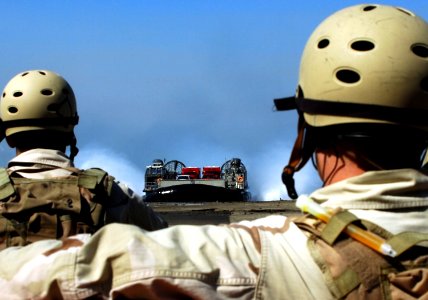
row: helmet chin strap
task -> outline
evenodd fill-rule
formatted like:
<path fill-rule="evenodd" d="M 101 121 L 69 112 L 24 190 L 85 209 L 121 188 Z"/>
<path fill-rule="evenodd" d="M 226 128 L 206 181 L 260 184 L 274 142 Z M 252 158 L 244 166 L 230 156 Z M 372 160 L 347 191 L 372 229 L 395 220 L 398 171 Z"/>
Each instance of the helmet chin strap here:
<path fill-rule="evenodd" d="M 6 136 L 5 133 L 6 130 L 3 124 L 3 122 L 0 118 L 0 143 L 4 140 Z"/>
<path fill-rule="evenodd" d="M 295 172 L 299 171 L 304 166 L 311 156 L 313 151 L 309 151 L 304 149 L 304 145 L 306 129 L 306 123 L 304 120 L 303 116 L 299 116 L 298 127 L 298 135 L 295 141 L 293 149 L 291 153 L 288 165 L 284 167 L 281 178 L 287 190 L 288 195 L 292 199 L 297 199 L 298 195 L 295 188 L 295 182 L 293 177 Z"/>
<path fill-rule="evenodd" d="M 313 139 L 308 132 L 307 125 L 302 115 L 300 114 L 298 124 L 298 134 L 293 147 L 288 164 L 283 169 L 282 173 L 281 178 L 287 190 L 288 196 L 292 199 L 297 199 L 298 195 L 295 186 L 294 173 L 302 169 L 306 164 L 308 160 L 312 157 L 315 148 L 314 143 L 311 139 Z M 362 153 L 359 154 L 359 159 L 363 160 L 375 170 L 381 170 L 385 169 Z"/>
<path fill-rule="evenodd" d="M 70 146 L 70 159 L 73 163 L 76 155 L 78 154 L 79 150 L 76 145 L 77 145 L 77 140 L 73 131 Z"/>

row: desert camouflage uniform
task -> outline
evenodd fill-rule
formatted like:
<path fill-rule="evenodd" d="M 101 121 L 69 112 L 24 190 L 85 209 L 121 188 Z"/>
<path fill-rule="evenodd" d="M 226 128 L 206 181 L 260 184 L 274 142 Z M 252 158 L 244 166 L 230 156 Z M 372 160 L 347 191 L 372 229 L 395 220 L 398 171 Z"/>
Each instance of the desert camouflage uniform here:
<path fill-rule="evenodd" d="M 154 230 L 166 227 L 166 222 L 151 209 L 147 204 L 143 202 L 142 197 L 138 195 L 127 186 L 125 184 L 115 181 L 112 186 L 111 196 L 109 199 L 110 203 L 106 208 L 106 223 L 119 222 L 137 225 L 148 230 Z M 71 171 L 66 168 L 73 167 L 73 164 L 65 154 L 57 150 L 43 149 L 34 149 L 22 153 L 11 160 L 8 165 L 8 171 L 15 171 L 24 178 L 41 179 L 64 177 L 70 175 Z M 46 171 L 40 171 L 46 167 L 55 167 Z"/>
<path fill-rule="evenodd" d="M 284 216 L 271 216 L 250 222 L 243 222 L 221 226 L 197 226 L 181 225 L 149 233 L 134 226 L 115 224 L 105 226 L 93 236 L 80 235 L 62 242 L 53 240 L 38 242 L 22 248 L 8 248 L 0 253 L 0 290 L 3 296 L 19 299 L 26 298 L 52 298 L 79 299 L 95 295 L 106 298 L 181 299 L 333 299 L 324 282 L 322 273 L 313 260 L 306 246 L 307 236 Z M 358 216 L 378 224 L 393 233 L 408 231 L 428 232 L 428 177 L 419 171 L 408 169 L 402 170 L 370 172 L 337 183 L 313 192 L 312 198 L 323 202 L 330 207 L 342 206 Z"/>

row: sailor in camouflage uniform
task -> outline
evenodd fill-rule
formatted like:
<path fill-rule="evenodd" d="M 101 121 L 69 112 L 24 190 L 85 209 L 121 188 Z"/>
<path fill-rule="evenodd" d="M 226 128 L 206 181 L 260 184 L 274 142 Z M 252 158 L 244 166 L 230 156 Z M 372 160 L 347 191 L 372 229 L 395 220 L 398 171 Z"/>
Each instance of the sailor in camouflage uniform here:
<path fill-rule="evenodd" d="M 346 299 L 410 299 L 428 297 L 427 247 L 424 243 L 428 236 L 428 175 L 421 168 L 421 158 L 427 145 L 428 131 L 428 23 L 403 8 L 379 5 L 358 5 L 337 12 L 320 24 L 308 41 L 302 57 L 298 89 L 295 97 L 276 100 L 279 110 L 296 108 L 299 113 L 299 134 L 288 165 L 284 170 L 283 179 L 292 197 L 298 197 L 294 189 L 293 172 L 300 170 L 313 153 L 319 174 L 326 186 L 308 196 L 320 204 L 333 216 L 326 222 L 304 215 L 292 219 L 282 216 L 271 216 L 257 220 L 220 226 L 175 226 L 149 233 L 134 226 L 115 224 L 105 226 L 90 238 L 83 234 L 63 240 L 37 242 L 25 247 L 12 247 L 0 252 L 0 286 L 2 294 L 17 298 L 81 299 L 91 297 L 118 299 Z M 343 233 L 351 224 L 386 241 L 396 251 L 392 257 L 382 254 Z"/>
<path fill-rule="evenodd" d="M 62 238 L 82 232 L 94 232 L 107 223 L 117 222 L 134 224 L 151 231 L 166 227 L 166 223 L 145 204 L 140 196 L 101 169 L 80 170 L 74 167 L 73 158 L 77 154 L 76 139 L 74 133 L 74 127 L 78 122 L 75 97 L 72 88 L 63 78 L 54 72 L 43 70 L 34 70 L 20 73 L 10 80 L 3 92 L 0 105 L 2 124 L 2 131 L 10 147 L 15 148 L 17 155 L 9 163 L 7 169 L 0 169 L 0 180 L 2 184 L 0 188 L 0 247 L 25 245 L 40 239 L 55 238 Z M 70 146 L 70 158 L 65 154 L 66 146 Z"/>

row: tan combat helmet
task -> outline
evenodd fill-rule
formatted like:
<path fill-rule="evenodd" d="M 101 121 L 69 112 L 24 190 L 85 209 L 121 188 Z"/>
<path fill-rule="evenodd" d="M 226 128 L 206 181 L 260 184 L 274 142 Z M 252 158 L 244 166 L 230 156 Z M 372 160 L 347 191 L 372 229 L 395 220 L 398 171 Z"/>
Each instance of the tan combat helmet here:
<path fill-rule="evenodd" d="M 5 136 L 9 137 L 15 134 L 22 132 L 38 130 L 47 130 L 60 132 L 71 135 L 70 144 L 75 140 L 73 131 L 74 127 L 78 122 L 78 117 L 75 97 L 72 89 L 65 79 L 53 72 L 45 70 L 33 70 L 20 73 L 11 79 L 5 87 L 0 100 L 0 115 Z"/>
<path fill-rule="evenodd" d="M 305 131 L 310 127 L 315 128 L 337 127 L 353 124 L 389 124 L 403 127 L 416 128 L 428 133 L 428 24 L 413 13 L 403 8 L 381 5 L 357 5 L 339 11 L 329 17 L 318 26 L 307 42 L 301 60 L 298 86 L 295 97 L 275 99 L 277 110 L 297 109 L 301 114 L 299 125 L 299 134 L 288 166 L 284 168 L 283 182 L 291 186 L 292 197 L 297 197 L 294 188 L 293 173 L 302 168 L 313 152 L 304 150 Z"/>

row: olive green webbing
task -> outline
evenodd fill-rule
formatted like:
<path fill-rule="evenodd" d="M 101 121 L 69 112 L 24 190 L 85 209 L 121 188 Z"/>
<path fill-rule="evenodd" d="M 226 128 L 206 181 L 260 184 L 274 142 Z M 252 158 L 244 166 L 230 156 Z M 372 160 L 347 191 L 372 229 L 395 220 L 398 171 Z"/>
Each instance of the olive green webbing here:
<path fill-rule="evenodd" d="M 333 277 L 333 276 L 323 256 L 320 251 L 319 245 L 316 238 L 313 236 L 308 239 L 308 248 L 315 262 L 322 271 L 326 285 L 335 298 L 340 299 L 344 298 L 344 297 L 361 284 L 361 280 L 356 272 L 350 268 L 347 268 L 338 276 Z"/>
<path fill-rule="evenodd" d="M 334 243 L 338 237 L 350 223 L 360 220 L 356 216 L 348 211 L 341 211 L 334 214 L 330 219 L 323 229 L 321 233 L 321 238 L 330 245 Z"/>
<path fill-rule="evenodd" d="M 6 169 L 4 168 L 0 168 L 0 199 L 4 199 L 9 197 L 13 195 L 15 192 L 15 190 L 10 180 L 9 175 Z"/>
<path fill-rule="evenodd" d="M 387 243 L 391 245 L 391 246 L 397 253 L 397 255 L 399 255 L 411 248 L 411 247 L 421 243 L 421 242 L 428 241 L 428 234 L 424 233 L 412 232 L 403 232 L 392 236 L 389 240 L 388 238 Z M 428 252 L 428 247 L 427 249 L 427 254 Z"/>
<path fill-rule="evenodd" d="M 83 172 L 79 173 L 78 184 L 79 186 L 84 187 L 90 189 L 94 189 L 97 185 L 101 183 L 104 178 L 107 174 L 106 172 L 100 169 L 86 169 L 88 170 L 83 170 Z"/>
<path fill-rule="evenodd" d="M 309 216 L 296 218 L 295 222 L 301 229 L 306 230 L 312 233 L 308 240 L 308 248 L 314 260 L 323 272 L 326 283 L 334 297 L 339 298 L 343 298 L 352 292 L 355 293 L 356 288 L 361 284 L 367 287 L 369 286 L 374 287 L 376 283 L 380 284 L 379 274 L 373 270 L 369 271 L 371 264 L 379 266 L 381 270 L 388 265 L 388 262 L 395 261 L 400 265 L 400 254 L 402 254 L 424 241 L 428 241 L 428 234 L 413 232 L 405 232 L 394 235 L 375 224 L 367 221 L 358 219 L 355 215 L 347 211 L 340 211 L 333 216 L 328 223 L 314 222 L 313 218 Z M 397 258 L 389 258 L 371 250 L 364 245 L 351 239 L 343 240 L 338 240 L 339 235 L 341 234 L 348 224 L 358 222 L 364 227 L 378 235 L 386 239 L 386 243 L 390 244 L 397 253 Z M 340 274 L 332 275 L 329 266 L 329 259 L 323 256 L 329 253 L 327 244 L 331 246 L 333 252 L 339 251 L 348 265 Z M 428 253 L 428 248 L 422 247 L 422 254 Z M 367 262 L 368 264 L 360 265 L 361 261 Z"/>
<path fill-rule="evenodd" d="M 364 224 L 371 223 L 369 227 L 371 232 L 372 230 L 378 234 L 382 231 L 382 237 L 386 239 L 386 243 L 390 244 L 393 249 L 400 255 L 413 246 L 414 246 L 428 240 L 428 234 L 416 232 L 404 232 L 394 235 L 388 232 L 379 226 L 370 222 L 363 221 Z M 348 211 L 340 211 L 332 216 L 321 231 L 320 237 L 331 246 L 347 226 L 351 223 L 362 221 L 357 217 Z"/>

